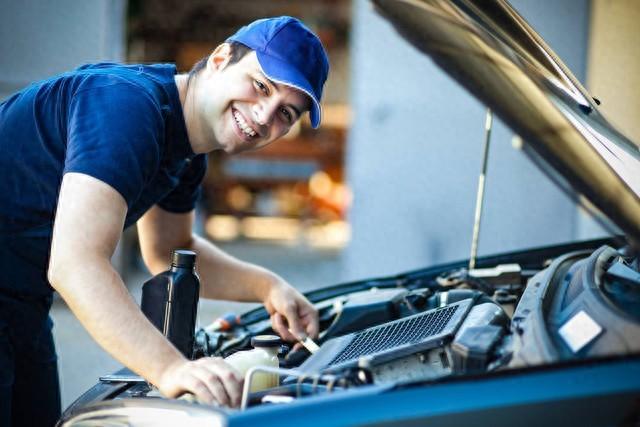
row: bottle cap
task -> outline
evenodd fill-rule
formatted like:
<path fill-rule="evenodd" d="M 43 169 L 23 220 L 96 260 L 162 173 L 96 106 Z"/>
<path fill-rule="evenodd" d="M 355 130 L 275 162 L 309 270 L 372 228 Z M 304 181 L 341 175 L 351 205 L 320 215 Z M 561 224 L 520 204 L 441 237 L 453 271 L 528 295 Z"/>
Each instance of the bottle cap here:
<path fill-rule="evenodd" d="M 191 269 L 195 266 L 196 254 L 195 252 L 190 250 L 179 249 L 172 252 L 172 258 L 171 263 L 172 267 L 184 268 Z"/>
<path fill-rule="evenodd" d="M 276 335 L 256 335 L 251 340 L 251 345 L 256 348 L 261 347 L 278 347 L 281 343 L 281 338 Z"/>

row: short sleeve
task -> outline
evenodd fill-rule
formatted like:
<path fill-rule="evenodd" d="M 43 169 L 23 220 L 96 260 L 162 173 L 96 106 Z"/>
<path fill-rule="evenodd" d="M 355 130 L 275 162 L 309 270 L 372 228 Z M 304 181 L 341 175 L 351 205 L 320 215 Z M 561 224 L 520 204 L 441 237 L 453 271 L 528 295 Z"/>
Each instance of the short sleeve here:
<path fill-rule="evenodd" d="M 164 128 L 161 109 L 148 92 L 141 87 L 112 76 L 101 76 L 99 83 L 78 90 L 71 102 L 68 115 L 67 144 L 64 173 L 71 172 L 83 173 L 99 179 L 112 187 L 122 195 L 129 208 L 139 196 L 146 183 L 151 179 L 156 172 L 159 164 L 161 136 Z"/>
<path fill-rule="evenodd" d="M 158 203 L 161 208 L 170 212 L 179 213 L 189 212 L 195 208 L 196 203 L 200 196 L 201 192 L 201 188 L 200 184 L 204 177 L 207 167 L 207 158 L 206 154 L 199 154 L 193 158 L 180 179 L 178 186 L 174 189 Z"/>

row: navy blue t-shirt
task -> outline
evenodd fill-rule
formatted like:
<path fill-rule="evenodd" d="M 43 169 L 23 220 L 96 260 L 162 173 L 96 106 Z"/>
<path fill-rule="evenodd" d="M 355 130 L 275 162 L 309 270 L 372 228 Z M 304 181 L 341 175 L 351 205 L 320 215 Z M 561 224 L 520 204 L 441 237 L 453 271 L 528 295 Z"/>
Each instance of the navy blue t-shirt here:
<path fill-rule="evenodd" d="M 0 104 L 0 214 L 0 238 L 17 242 L 29 237 L 42 238 L 41 242 L 49 242 L 62 176 L 68 172 L 78 172 L 92 176 L 108 184 L 122 195 L 128 206 L 125 227 L 132 226 L 154 203 L 171 212 L 187 212 L 193 209 L 199 193 L 199 186 L 206 169 L 206 155 L 194 155 L 189 143 L 177 88 L 174 81 L 175 67 L 169 64 L 142 65 L 94 64 L 33 84 Z M 37 259 L 33 264 L 41 264 L 43 260 Z"/>

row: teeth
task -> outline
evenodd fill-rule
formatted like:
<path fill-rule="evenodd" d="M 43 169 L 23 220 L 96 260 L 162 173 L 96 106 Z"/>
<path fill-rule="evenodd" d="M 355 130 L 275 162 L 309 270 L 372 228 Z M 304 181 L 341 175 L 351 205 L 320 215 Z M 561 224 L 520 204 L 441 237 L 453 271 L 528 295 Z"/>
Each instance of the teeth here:
<path fill-rule="evenodd" d="M 256 132 L 250 127 L 248 125 L 241 115 L 237 112 L 234 112 L 234 117 L 236 121 L 236 122 L 245 134 L 252 137 L 256 135 Z"/>

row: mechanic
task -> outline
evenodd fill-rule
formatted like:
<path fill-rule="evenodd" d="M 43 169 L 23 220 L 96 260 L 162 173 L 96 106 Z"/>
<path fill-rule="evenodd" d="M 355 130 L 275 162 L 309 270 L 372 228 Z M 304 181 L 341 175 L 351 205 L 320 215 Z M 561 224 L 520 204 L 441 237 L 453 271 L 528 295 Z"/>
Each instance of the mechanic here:
<path fill-rule="evenodd" d="M 193 234 L 194 208 L 206 166 L 206 153 L 219 149 L 232 154 L 265 146 L 285 134 L 308 110 L 313 128 L 320 124 L 320 98 L 330 65 L 318 38 L 296 18 L 280 17 L 256 21 L 238 31 L 187 74 L 178 74 L 171 64 L 142 65 L 94 64 L 33 84 L 0 103 L 1 182 L 0 233 L 0 425 L 52 426 L 61 413 L 56 357 L 48 314 L 55 288 L 94 339 L 115 358 L 159 388 L 161 394 L 172 398 L 189 391 L 202 401 L 237 407 L 240 401 L 242 378 L 220 358 L 203 358 L 192 362 L 183 357 L 143 315 L 110 261 L 124 228 L 136 223 L 144 262 L 153 275 L 166 269 L 172 248 L 188 248 L 197 252 L 202 297 L 229 300 L 262 302 L 270 314 L 273 327 L 285 340 L 293 341 L 296 335 L 318 336 L 318 312 L 302 294 L 272 271 L 232 258 L 204 239 Z"/>

